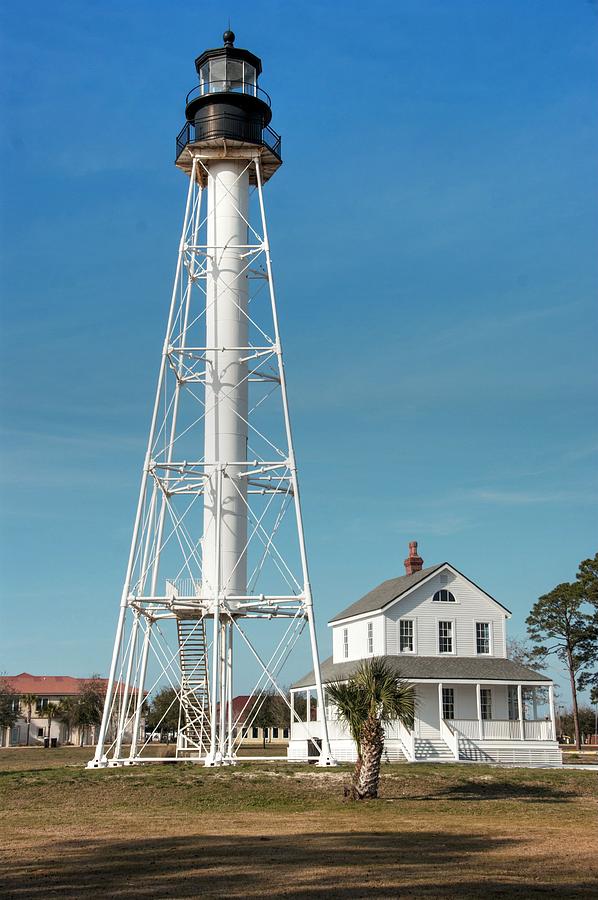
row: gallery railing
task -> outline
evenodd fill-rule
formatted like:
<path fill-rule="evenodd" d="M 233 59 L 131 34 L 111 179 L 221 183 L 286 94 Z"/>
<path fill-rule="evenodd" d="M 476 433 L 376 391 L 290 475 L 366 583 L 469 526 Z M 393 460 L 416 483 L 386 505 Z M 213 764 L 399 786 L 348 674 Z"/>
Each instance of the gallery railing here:
<path fill-rule="evenodd" d="M 198 119 L 194 122 L 186 122 L 177 136 L 176 143 L 176 161 L 188 144 L 200 141 L 208 141 L 221 138 L 268 147 L 278 159 L 281 159 L 281 136 L 274 131 L 269 125 L 264 127 L 260 121 L 253 122 L 231 115 L 220 113 Z"/>

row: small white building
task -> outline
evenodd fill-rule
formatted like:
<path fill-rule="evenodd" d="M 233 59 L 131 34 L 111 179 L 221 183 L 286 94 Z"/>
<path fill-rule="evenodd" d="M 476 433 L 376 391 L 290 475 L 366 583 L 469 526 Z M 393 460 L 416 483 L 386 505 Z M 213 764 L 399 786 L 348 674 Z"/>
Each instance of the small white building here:
<path fill-rule="evenodd" d="M 386 728 L 385 754 L 389 760 L 494 762 L 533 765 L 560 765 L 562 761 L 555 730 L 553 684 L 550 678 L 506 658 L 506 621 L 511 615 L 508 609 L 447 562 L 425 568 L 417 552 L 417 542 L 410 542 L 405 575 L 385 581 L 331 619 L 333 654 L 320 665 L 323 684 L 346 680 L 365 658 L 385 655 L 401 677 L 416 686 L 416 719 L 412 732 L 396 722 Z M 298 695 L 307 697 L 306 721 L 292 723 L 288 758 L 301 759 L 316 755 L 322 727 L 321 712 L 317 707 L 313 670 L 291 687 L 293 705 Z M 338 761 L 353 761 L 357 751 L 344 725 L 337 719 L 335 708 L 327 705 L 326 714 L 332 754 Z"/>

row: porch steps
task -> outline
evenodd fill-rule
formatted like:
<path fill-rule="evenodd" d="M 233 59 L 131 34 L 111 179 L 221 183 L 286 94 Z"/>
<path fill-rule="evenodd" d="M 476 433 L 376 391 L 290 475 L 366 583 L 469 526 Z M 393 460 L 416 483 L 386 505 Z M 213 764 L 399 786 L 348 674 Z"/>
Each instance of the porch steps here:
<path fill-rule="evenodd" d="M 401 746 L 395 741 L 385 742 L 382 761 L 388 763 L 407 761 L 407 758 Z"/>
<path fill-rule="evenodd" d="M 435 738 L 415 738 L 414 743 L 414 756 L 416 762 L 455 762 L 455 758 L 449 747 L 444 740 Z"/>
<path fill-rule="evenodd" d="M 181 719 L 177 744 L 177 753 L 182 754 L 200 755 L 208 751 L 210 741 L 209 718 L 209 682 L 207 646 L 204 619 L 185 619 L 177 618 L 177 629 L 181 678 Z"/>

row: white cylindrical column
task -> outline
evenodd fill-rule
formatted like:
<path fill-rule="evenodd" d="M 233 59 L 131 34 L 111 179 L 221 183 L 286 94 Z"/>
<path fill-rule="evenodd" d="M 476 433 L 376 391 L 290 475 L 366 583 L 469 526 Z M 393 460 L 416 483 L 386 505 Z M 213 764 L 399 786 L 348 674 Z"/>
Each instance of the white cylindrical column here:
<path fill-rule="evenodd" d="M 207 353 L 205 396 L 205 463 L 223 466 L 220 535 L 220 547 L 216 548 L 216 468 L 206 470 L 210 477 L 204 498 L 203 547 L 203 597 L 210 598 L 219 587 L 222 597 L 246 593 L 246 567 L 247 515 L 245 479 L 236 479 L 240 467 L 229 464 L 247 459 L 247 434 L 248 402 L 247 363 L 238 361 L 247 354 L 237 348 L 248 347 L 247 303 L 248 299 L 247 258 L 243 258 L 248 240 L 248 198 L 249 182 L 246 162 L 232 159 L 210 161 L 208 179 L 206 313 L 206 347 L 231 349 L 209 349 Z"/>
<path fill-rule="evenodd" d="M 556 729 L 555 706 L 554 701 L 554 684 L 550 683 L 548 689 L 548 693 L 550 716 L 551 725 L 552 729 L 552 733 L 549 739 L 556 740 L 557 736 Z"/>

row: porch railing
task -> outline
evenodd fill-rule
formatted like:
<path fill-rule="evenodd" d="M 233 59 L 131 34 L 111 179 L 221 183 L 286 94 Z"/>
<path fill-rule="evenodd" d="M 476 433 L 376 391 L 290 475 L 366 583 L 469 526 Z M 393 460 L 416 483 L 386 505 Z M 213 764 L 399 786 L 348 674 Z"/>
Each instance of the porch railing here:
<path fill-rule="evenodd" d="M 469 719 L 453 719 L 451 720 L 446 720 L 448 725 L 455 731 L 459 733 L 463 737 L 476 740 L 480 738 L 480 731 L 478 719 L 473 720 Z"/>
<path fill-rule="evenodd" d="M 475 740 L 483 739 L 488 740 L 521 740 L 520 720 L 501 720 L 455 719 L 447 721 L 448 726 L 465 738 Z M 554 740 L 554 734 L 551 721 L 547 720 L 525 720 L 524 724 L 524 740 Z"/>
<path fill-rule="evenodd" d="M 534 721 L 524 721 L 524 732 L 526 740 L 554 740 L 555 738 L 551 720 L 536 720 Z"/>
<path fill-rule="evenodd" d="M 474 740 L 521 740 L 520 721 L 516 720 L 440 719 L 440 735 L 458 759 L 458 743 L 460 738 Z M 392 722 L 385 726 L 385 737 L 390 740 L 399 740 L 407 759 L 413 759 L 415 754 L 414 735 L 398 722 Z M 530 741 L 540 741 L 555 740 L 551 720 L 524 720 L 524 739 Z M 294 721 L 291 727 L 291 736 L 293 740 L 321 737 L 322 731 L 321 721 L 301 722 Z M 329 739 L 345 739 L 349 737 L 349 732 L 345 724 L 334 718 L 327 718 Z"/>

